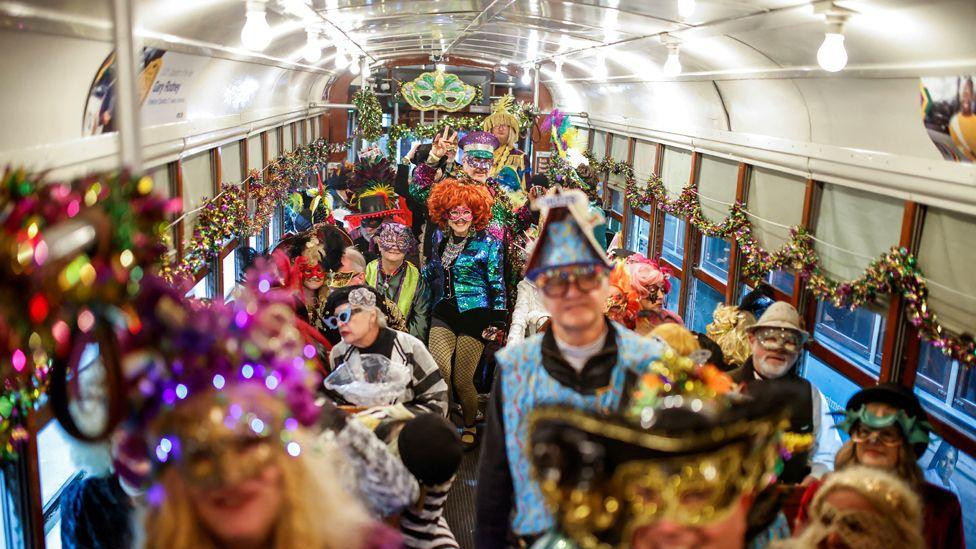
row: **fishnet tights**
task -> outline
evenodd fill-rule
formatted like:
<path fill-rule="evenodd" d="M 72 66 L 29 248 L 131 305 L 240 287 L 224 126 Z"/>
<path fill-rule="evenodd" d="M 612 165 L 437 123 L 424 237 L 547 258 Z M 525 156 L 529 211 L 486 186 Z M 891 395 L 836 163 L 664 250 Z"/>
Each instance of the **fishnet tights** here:
<path fill-rule="evenodd" d="M 441 326 L 433 326 L 430 331 L 429 340 L 429 349 L 444 378 L 456 394 L 461 404 L 464 426 L 469 427 L 474 425 L 478 407 L 478 397 L 473 378 L 484 349 L 483 343 L 476 338 L 463 334 L 459 336 L 448 328 Z"/>

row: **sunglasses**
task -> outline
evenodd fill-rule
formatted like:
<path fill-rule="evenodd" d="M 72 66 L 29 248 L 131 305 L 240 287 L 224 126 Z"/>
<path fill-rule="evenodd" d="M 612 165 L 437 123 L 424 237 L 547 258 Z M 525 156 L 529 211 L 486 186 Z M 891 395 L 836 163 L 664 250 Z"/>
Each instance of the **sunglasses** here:
<path fill-rule="evenodd" d="M 559 298 L 566 295 L 571 285 L 575 285 L 578 290 L 583 293 L 587 293 L 597 288 L 601 285 L 603 278 L 603 273 L 599 270 L 587 270 L 578 272 L 568 271 L 559 271 L 551 275 L 544 275 L 539 278 L 537 285 L 543 293 L 545 295 L 550 298 Z"/>
<path fill-rule="evenodd" d="M 795 333 L 789 330 L 780 329 L 757 330 L 756 337 L 762 348 L 768 351 L 785 351 L 789 353 L 794 353 L 798 352 L 801 344 L 800 339 Z"/>
<path fill-rule="evenodd" d="M 326 326 L 332 329 L 337 329 L 340 324 L 348 324 L 352 316 L 362 311 L 364 309 L 353 307 L 345 310 L 333 316 L 326 317 L 323 321 Z"/>
<path fill-rule="evenodd" d="M 473 219 L 473 212 L 468 209 L 452 209 L 448 214 L 449 220 L 454 221 L 469 221 Z"/>
<path fill-rule="evenodd" d="M 852 429 L 850 433 L 851 438 L 855 443 L 878 442 L 886 446 L 893 447 L 901 444 L 903 438 L 901 433 L 898 429 L 891 427 L 880 429 L 873 429 L 860 423 Z"/>

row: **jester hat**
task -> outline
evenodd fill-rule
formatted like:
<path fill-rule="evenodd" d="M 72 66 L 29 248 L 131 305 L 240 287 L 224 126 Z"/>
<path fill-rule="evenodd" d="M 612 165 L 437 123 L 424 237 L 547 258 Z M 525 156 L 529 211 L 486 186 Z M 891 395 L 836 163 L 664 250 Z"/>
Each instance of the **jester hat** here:
<path fill-rule="evenodd" d="M 541 208 L 545 219 L 539 233 L 539 237 L 526 265 L 527 278 L 534 280 L 546 271 L 563 267 L 598 267 L 607 269 L 611 267 L 602 248 L 594 236 L 593 227 L 599 220 L 592 217 L 585 195 L 581 192 L 574 190 L 560 192 L 554 189 L 548 195 L 537 200 L 535 205 Z"/>

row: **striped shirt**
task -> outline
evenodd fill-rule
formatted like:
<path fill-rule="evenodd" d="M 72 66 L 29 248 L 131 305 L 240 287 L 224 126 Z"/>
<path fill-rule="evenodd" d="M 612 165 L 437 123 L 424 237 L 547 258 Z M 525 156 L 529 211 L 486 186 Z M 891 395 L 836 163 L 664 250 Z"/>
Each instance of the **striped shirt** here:
<path fill-rule="evenodd" d="M 444 516 L 443 511 L 454 478 L 444 483 L 432 486 L 422 486 L 423 496 L 418 504 L 407 508 L 401 515 L 400 528 L 404 543 L 404 547 L 408 549 L 459 549 L 459 545 Z"/>

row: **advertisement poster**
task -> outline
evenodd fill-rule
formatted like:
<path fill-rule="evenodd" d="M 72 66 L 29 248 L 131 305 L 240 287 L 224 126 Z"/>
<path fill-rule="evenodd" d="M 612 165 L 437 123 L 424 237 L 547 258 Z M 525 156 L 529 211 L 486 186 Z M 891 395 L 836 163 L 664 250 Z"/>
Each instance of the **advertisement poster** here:
<path fill-rule="evenodd" d="M 946 160 L 970 163 L 976 161 L 976 103 L 976 94 L 974 94 L 974 81 L 976 75 L 964 75 L 947 77 L 922 77 L 920 84 L 920 102 L 921 112 L 926 129 L 933 142 Z"/>
<path fill-rule="evenodd" d="M 137 86 L 137 100 L 141 106 L 142 126 L 150 126 L 181 121 L 186 118 L 189 92 L 188 87 L 194 76 L 205 63 L 206 59 L 153 48 L 143 48 L 140 71 Z M 95 135 L 116 131 L 117 74 L 115 53 L 113 51 L 104 61 L 95 76 L 88 96 L 83 123 L 83 135 Z"/>

